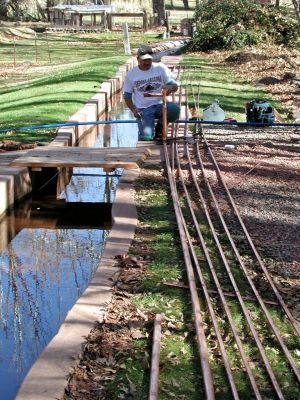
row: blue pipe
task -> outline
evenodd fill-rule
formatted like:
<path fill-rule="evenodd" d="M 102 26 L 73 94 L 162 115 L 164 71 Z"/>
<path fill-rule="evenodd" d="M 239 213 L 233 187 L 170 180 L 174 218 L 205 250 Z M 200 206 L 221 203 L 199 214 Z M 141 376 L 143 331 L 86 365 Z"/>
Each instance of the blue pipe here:
<path fill-rule="evenodd" d="M 58 127 L 65 127 L 87 125 L 100 125 L 102 124 L 107 125 L 121 123 L 137 123 L 137 120 L 109 120 L 105 121 L 99 121 L 77 122 L 70 122 L 50 124 L 39 125 L 35 125 L 19 127 L 12 127 L 8 128 L 0 129 L 0 133 L 5 133 L 11 131 L 22 131 L 40 129 L 44 129 Z M 215 121 L 193 120 L 178 120 L 174 123 L 202 124 L 215 125 L 225 125 L 248 126 L 256 126 L 258 127 L 275 126 L 300 127 L 300 123 L 273 123 L 269 124 L 242 122 L 233 122 Z"/>

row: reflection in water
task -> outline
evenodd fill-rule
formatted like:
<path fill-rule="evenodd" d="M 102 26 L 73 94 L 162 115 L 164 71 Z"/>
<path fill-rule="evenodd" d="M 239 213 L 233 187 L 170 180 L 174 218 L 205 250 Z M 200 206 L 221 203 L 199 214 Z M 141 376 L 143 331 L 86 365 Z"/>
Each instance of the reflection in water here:
<path fill-rule="evenodd" d="M 95 226 L 87 229 L 78 229 L 63 221 L 54 213 L 55 223 L 50 217 L 51 212 L 44 214 L 38 210 L 43 208 L 32 201 L 23 207 L 22 214 L 15 211 L 0 222 L 1 239 L 0 244 L 0 400 L 14 400 L 21 382 L 36 359 L 57 332 L 67 313 L 86 288 L 99 264 L 103 247 L 108 231 Z M 110 202 L 114 199 L 116 187 L 122 171 L 106 174 L 103 170 L 78 168 L 62 196 L 66 201 L 77 202 L 93 203 Z M 125 124 L 121 126 L 112 125 L 104 130 L 100 125 L 100 133 L 94 146 L 100 147 L 104 145 L 112 147 L 135 147 L 137 140 L 137 124 Z M 115 114 L 116 120 L 133 118 L 127 110 L 118 109 Z M 97 204 L 92 204 L 93 212 L 97 213 Z M 79 210 L 73 210 L 75 219 Z M 31 207 L 35 204 L 34 213 Z"/>
<path fill-rule="evenodd" d="M 49 341 L 57 332 L 68 311 L 87 286 L 100 261 L 101 251 L 106 235 L 106 231 L 96 230 L 60 229 L 56 230 L 44 229 L 22 229 L 0 255 L 0 307 L 1 313 L 0 332 L 1 354 L 0 374 L 2 383 L 0 389 L 0 399 L 11 399 L 15 391 L 16 373 L 21 381 L 32 364 Z"/>

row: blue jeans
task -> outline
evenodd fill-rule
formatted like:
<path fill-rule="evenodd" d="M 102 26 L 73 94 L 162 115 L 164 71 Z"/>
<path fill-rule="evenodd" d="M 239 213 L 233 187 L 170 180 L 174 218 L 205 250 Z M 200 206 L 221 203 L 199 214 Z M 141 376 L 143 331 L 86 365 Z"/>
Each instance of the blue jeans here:
<path fill-rule="evenodd" d="M 143 140 L 145 141 L 149 140 L 153 140 L 155 135 L 155 121 L 157 118 L 158 122 L 162 124 L 163 104 L 156 104 L 158 105 L 153 105 L 147 108 L 138 109 L 142 117 L 137 119 L 139 133 L 139 140 Z M 173 122 L 179 118 L 180 111 L 180 107 L 174 103 L 169 102 L 167 105 L 167 122 Z"/>

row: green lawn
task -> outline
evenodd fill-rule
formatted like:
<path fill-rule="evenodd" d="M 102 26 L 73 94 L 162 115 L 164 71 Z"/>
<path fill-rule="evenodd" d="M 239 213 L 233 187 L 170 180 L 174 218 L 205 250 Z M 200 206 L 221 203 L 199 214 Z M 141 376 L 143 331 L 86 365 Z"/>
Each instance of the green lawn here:
<path fill-rule="evenodd" d="M 39 141 L 50 141 L 57 130 L 54 128 L 45 130 L 15 131 L 13 127 L 60 123 L 67 121 L 72 114 L 80 109 L 85 103 L 97 90 L 102 82 L 112 77 L 122 63 L 123 64 L 129 57 L 124 54 L 122 31 L 112 33 L 68 34 L 38 34 L 37 39 L 31 38 L 19 38 L 15 43 L 11 40 L 0 45 L 0 129 L 13 128 L 8 134 L 0 134 L 0 139 L 7 138 L 18 140 Z M 252 86 L 238 81 L 228 69 L 206 58 L 191 54 L 186 54 L 183 63 L 191 68 L 181 78 L 182 84 L 186 85 L 189 92 L 189 102 L 191 107 L 196 100 L 201 111 L 217 97 L 226 113 L 226 117 L 232 117 L 240 121 L 245 121 L 244 108 L 245 101 L 258 97 L 268 97 L 265 93 Z M 139 32 L 130 32 L 131 49 L 135 48 L 144 43 L 158 43 L 158 34 L 143 34 Z M 16 68 L 14 68 L 14 48 L 16 56 Z M 278 110 L 282 111 L 279 104 L 274 104 Z"/>
<path fill-rule="evenodd" d="M 0 77 L 0 111 L 1 115 L 0 128 L 16 127 L 64 122 L 86 102 L 96 91 L 102 82 L 112 77 L 117 70 L 129 57 L 124 54 L 123 38 L 122 32 L 114 33 L 80 34 L 82 35 L 65 34 L 38 34 L 37 40 L 25 38 L 16 40 L 15 47 L 13 41 L 7 42 L 0 45 L 0 67 L 3 72 Z M 157 42 L 157 34 L 145 35 L 140 32 L 130 34 L 131 49 L 135 48 L 144 43 Z M 45 131 L 31 131 L 20 135 L 10 134 L 10 139 L 47 140 L 52 137 L 53 131 L 49 133 L 48 139 Z M 14 47 L 16 51 L 16 68 L 14 68 Z M 0 138 L 8 137 L 4 133 Z M 6 75 L 5 69 L 10 70 Z"/>
<path fill-rule="evenodd" d="M 280 104 L 272 100 L 269 94 L 260 89 L 250 84 L 246 84 L 235 77 L 231 71 L 225 67 L 205 57 L 189 53 L 184 58 L 182 64 L 187 68 L 181 79 L 182 84 L 187 87 L 189 106 L 199 108 L 200 113 L 199 117 L 202 117 L 203 109 L 210 105 L 214 99 L 218 99 L 220 106 L 225 112 L 225 118 L 234 118 L 240 122 L 246 122 L 245 113 L 245 103 L 250 100 L 257 98 L 263 98 L 268 99 L 281 114 L 284 115 L 284 110 Z"/>

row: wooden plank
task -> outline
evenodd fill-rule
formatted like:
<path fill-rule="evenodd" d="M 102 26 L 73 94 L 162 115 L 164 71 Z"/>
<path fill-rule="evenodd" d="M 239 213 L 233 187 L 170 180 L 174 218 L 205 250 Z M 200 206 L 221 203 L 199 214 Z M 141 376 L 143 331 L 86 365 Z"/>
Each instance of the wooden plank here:
<path fill-rule="evenodd" d="M 62 147 L 46 147 L 30 150 L 20 157 L 13 160 L 9 165 L 12 166 L 37 168 L 54 167 L 92 167 L 103 168 L 108 171 L 116 168 L 135 169 L 139 167 L 140 163 L 150 156 L 151 152 L 148 148 L 96 148 Z"/>

